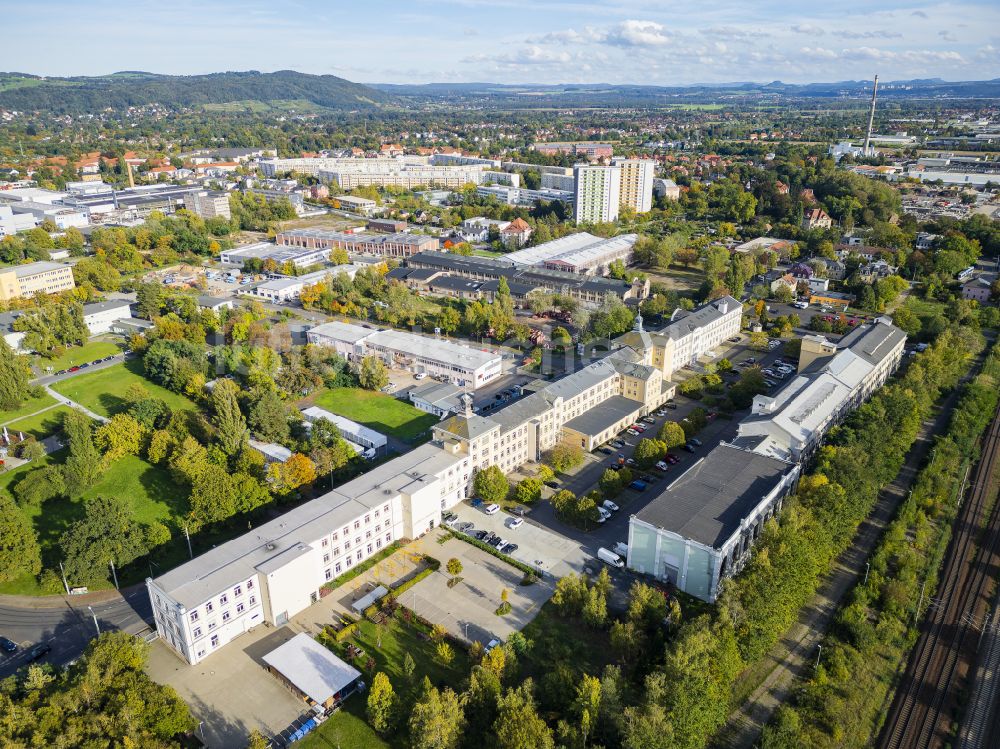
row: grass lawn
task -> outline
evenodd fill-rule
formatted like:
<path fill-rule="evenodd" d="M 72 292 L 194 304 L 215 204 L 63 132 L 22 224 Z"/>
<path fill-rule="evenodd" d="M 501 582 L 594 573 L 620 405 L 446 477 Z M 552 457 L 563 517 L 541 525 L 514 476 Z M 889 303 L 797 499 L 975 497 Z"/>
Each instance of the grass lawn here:
<path fill-rule="evenodd" d="M 350 746 L 367 749 L 389 749 L 390 745 L 368 725 L 365 715 L 367 693 L 352 695 L 347 701 L 345 707 L 336 713 L 317 729 L 296 745 L 304 749 L 345 749 Z"/>
<path fill-rule="evenodd" d="M 40 369 L 51 367 L 53 372 L 63 370 L 84 363 L 88 363 L 112 355 L 120 354 L 122 349 L 116 342 L 108 340 L 94 340 L 86 343 L 82 346 L 69 348 L 62 356 L 52 359 L 36 356 L 34 357 L 36 366 Z"/>
<path fill-rule="evenodd" d="M 30 398 L 23 403 L 20 407 L 7 411 L 0 411 L 0 425 L 6 424 L 24 417 L 47 407 L 55 404 L 56 400 L 47 393 L 43 393 L 39 398 Z"/>
<path fill-rule="evenodd" d="M 912 294 L 907 297 L 904 305 L 912 311 L 915 315 L 923 320 L 934 317 L 943 313 L 945 307 L 944 303 L 918 298 Z"/>
<path fill-rule="evenodd" d="M 438 417 L 420 410 L 409 404 L 383 393 L 354 388 L 333 388 L 322 392 L 312 400 L 315 405 L 381 432 L 405 441 L 412 441 L 439 421 Z"/>
<path fill-rule="evenodd" d="M 29 417 L 12 422 L 6 426 L 10 432 L 23 432 L 31 435 L 40 440 L 58 431 L 62 426 L 63 414 L 72 410 L 69 406 L 61 405 Z"/>
<path fill-rule="evenodd" d="M 148 390 L 151 396 L 162 399 L 172 410 L 196 410 L 195 404 L 184 396 L 170 391 L 152 382 L 144 376 L 141 359 L 136 358 L 96 371 L 78 375 L 54 384 L 52 389 L 100 415 L 110 416 L 124 409 L 123 395 L 132 383 L 139 383 Z"/>
<path fill-rule="evenodd" d="M 102 476 L 98 483 L 89 489 L 78 500 L 56 499 L 48 501 L 37 507 L 22 507 L 22 511 L 34 526 L 41 548 L 44 566 L 57 569 L 59 538 L 70 525 L 83 516 L 84 502 L 88 499 L 100 496 L 118 496 L 130 500 L 136 520 L 144 524 L 159 521 L 171 527 L 174 538 L 170 545 L 183 545 L 183 538 L 178 530 L 176 521 L 189 510 L 186 491 L 179 491 L 166 469 L 152 465 L 136 456 L 126 456 L 113 464 Z M 61 450 L 37 461 L 0 475 L 0 489 L 10 489 L 27 473 L 44 465 L 62 463 L 67 455 L 67 450 Z M 33 577 L 12 581 L 0 586 L 0 593 L 12 593 L 42 595 Z M 130 571 L 126 567 L 125 574 L 119 573 L 122 584 L 139 581 L 149 572 L 146 568 Z"/>

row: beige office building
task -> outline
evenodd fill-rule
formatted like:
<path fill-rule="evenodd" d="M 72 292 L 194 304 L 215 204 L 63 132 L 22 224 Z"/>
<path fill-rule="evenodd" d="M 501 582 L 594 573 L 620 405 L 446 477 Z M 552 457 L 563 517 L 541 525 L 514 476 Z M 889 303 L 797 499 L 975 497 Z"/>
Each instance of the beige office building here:
<path fill-rule="evenodd" d="M 0 302 L 34 295 L 38 293 L 56 293 L 73 289 L 75 285 L 71 266 L 52 262 L 37 262 L 29 264 L 0 269 Z"/>
<path fill-rule="evenodd" d="M 648 159 L 614 159 L 612 163 L 620 168 L 621 179 L 620 188 L 620 206 L 632 208 L 636 213 L 649 212 L 652 207 L 653 185 L 655 170 L 655 162 Z"/>

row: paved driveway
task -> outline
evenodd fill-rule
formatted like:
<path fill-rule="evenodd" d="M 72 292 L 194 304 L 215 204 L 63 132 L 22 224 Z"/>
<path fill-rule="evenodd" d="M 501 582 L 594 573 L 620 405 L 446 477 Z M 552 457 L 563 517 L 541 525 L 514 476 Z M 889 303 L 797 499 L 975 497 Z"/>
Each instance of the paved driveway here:
<path fill-rule="evenodd" d="M 479 548 L 460 540 L 451 538 L 439 547 L 437 554 L 442 562 L 442 568 L 403 593 L 399 601 L 434 624 L 441 624 L 455 637 L 471 642 L 479 641 L 485 644 L 492 638 L 506 639 L 512 631 L 519 631 L 533 619 L 554 590 L 554 578 L 548 577 L 529 586 L 521 586 L 522 572 Z M 450 589 L 447 584 L 450 576 L 443 567 L 451 557 L 459 558 L 463 566 L 462 581 Z M 511 611 L 507 616 L 498 616 L 495 612 L 501 603 L 501 593 L 505 588 L 508 592 Z"/>

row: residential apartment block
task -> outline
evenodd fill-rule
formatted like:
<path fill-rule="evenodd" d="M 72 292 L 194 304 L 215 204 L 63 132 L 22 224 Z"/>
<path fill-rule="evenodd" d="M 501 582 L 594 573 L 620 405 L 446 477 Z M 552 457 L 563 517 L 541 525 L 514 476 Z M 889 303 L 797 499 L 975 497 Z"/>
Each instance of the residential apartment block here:
<path fill-rule="evenodd" d="M 576 223 L 590 223 L 613 222 L 618 218 L 621 201 L 621 166 L 577 165 L 574 169 L 575 186 L 574 193 L 574 215 Z"/>
<path fill-rule="evenodd" d="M 191 195 L 185 199 L 185 206 L 201 218 L 208 219 L 219 217 L 229 220 L 231 219 L 231 211 L 228 193 L 203 191 Z"/>
<path fill-rule="evenodd" d="M 613 144 L 584 141 L 579 142 L 537 142 L 532 145 L 532 149 L 542 154 L 553 155 L 568 154 L 582 156 L 592 161 L 604 158 L 611 158 L 613 154 Z"/>
<path fill-rule="evenodd" d="M 71 266 L 47 261 L 43 261 L 0 269 L 0 302 L 32 296 L 39 293 L 57 293 L 75 288 L 75 284 Z"/>
<path fill-rule="evenodd" d="M 653 193 L 655 169 L 655 161 L 648 159 L 621 159 L 617 158 L 612 160 L 612 165 L 620 167 L 620 200 L 621 206 L 630 208 L 637 213 L 645 213 L 651 211 Z"/>
<path fill-rule="evenodd" d="M 403 232 L 392 234 L 351 233 L 330 231 L 321 229 L 293 229 L 276 234 L 275 241 L 279 246 L 326 250 L 328 255 L 330 250 L 340 248 L 350 253 L 375 255 L 387 257 L 406 258 L 421 252 L 437 250 L 441 244 L 437 237 Z"/>

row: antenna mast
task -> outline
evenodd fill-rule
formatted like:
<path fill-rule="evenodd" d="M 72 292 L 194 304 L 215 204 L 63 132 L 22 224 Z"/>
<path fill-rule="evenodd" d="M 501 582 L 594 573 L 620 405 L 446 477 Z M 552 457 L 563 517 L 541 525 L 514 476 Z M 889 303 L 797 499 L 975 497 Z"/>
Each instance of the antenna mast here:
<path fill-rule="evenodd" d="M 878 76 L 876 73 L 874 80 L 868 125 L 863 148 L 863 156 L 870 156 L 870 143 L 872 134 L 877 95 L 878 81 Z"/>

